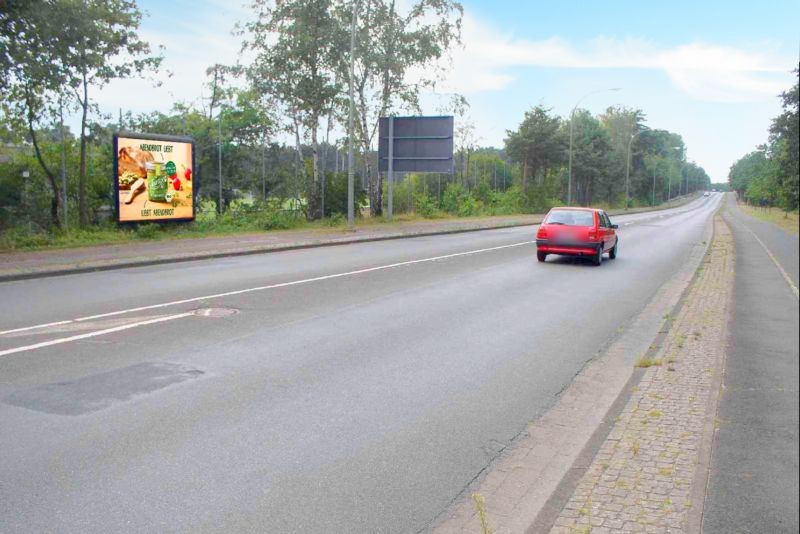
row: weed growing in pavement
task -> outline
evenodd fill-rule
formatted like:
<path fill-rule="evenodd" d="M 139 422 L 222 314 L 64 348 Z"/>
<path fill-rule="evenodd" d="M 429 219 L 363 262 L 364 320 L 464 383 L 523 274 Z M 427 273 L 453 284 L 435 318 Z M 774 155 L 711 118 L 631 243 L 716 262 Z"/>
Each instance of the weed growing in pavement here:
<path fill-rule="evenodd" d="M 475 504 L 476 510 L 477 511 L 481 527 L 481 534 L 494 534 L 493 529 L 489 526 L 486 512 L 486 508 L 485 497 L 478 493 L 473 493 L 471 496 Z"/>
<path fill-rule="evenodd" d="M 656 409 L 653 409 L 647 414 L 651 417 L 655 418 L 659 418 L 663 416 L 663 413 L 660 411 Z"/>
<path fill-rule="evenodd" d="M 640 451 L 640 444 L 638 440 L 634 440 L 631 444 L 630 448 L 634 456 L 638 456 L 638 455 Z"/>
<path fill-rule="evenodd" d="M 645 355 L 635 362 L 635 367 L 640 368 L 648 368 L 652 366 L 658 366 L 662 365 L 662 361 L 659 359 L 650 358 Z"/>
<path fill-rule="evenodd" d="M 665 476 L 670 476 L 673 474 L 673 470 L 670 468 L 660 468 L 658 471 L 660 475 Z"/>

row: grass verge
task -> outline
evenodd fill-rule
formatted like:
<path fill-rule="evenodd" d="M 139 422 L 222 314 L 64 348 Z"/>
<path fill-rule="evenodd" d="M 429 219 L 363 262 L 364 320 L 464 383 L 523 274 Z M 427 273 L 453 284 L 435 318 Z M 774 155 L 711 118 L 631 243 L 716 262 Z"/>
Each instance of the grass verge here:
<path fill-rule="evenodd" d="M 786 213 L 781 209 L 773 207 L 764 208 L 751 206 L 743 203 L 739 203 L 740 209 L 745 213 L 753 217 L 773 224 L 791 233 L 796 236 L 800 235 L 800 213 L 796 211 Z"/>

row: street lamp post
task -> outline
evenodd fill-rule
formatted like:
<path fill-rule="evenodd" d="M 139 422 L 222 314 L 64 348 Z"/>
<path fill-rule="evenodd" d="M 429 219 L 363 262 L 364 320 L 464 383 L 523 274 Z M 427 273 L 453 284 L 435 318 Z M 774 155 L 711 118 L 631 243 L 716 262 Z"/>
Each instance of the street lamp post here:
<path fill-rule="evenodd" d="M 581 97 L 572 109 L 570 116 L 570 132 L 569 141 L 568 164 L 568 192 L 567 205 L 571 205 L 572 195 L 572 171 L 573 149 L 574 125 L 574 113 L 582 101 L 589 96 L 598 93 L 608 91 L 619 91 L 621 88 L 609 88 L 590 92 Z"/>
<path fill-rule="evenodd" d="M 223 189 L 222 176 L 222 134 L 221 130 L 222 112 L 223 109 L 220 105 L 220 111 L 218 117 L 218 210 L 218 214 L 222 216 Z"/>
<path fill-rule="evenodd" d="M 356 0 L 353 5 L 352 19 L 351 24 L 351 34 L 349 66 L 349 100 L 348 141 L 348 228 L 352 229 L 354 225 L 354 183 L 353 150 L 353 128 L 355 107 L 354 98 L 354 54 L 356 35 L 356 24 L 359 1 Z"/>
<path fill-rule="evenodd" d="M 633 140 L 645 130 L 640 130 L 640 131 L 633 133 L 630 138 L 628 145 L 626 164 L 626 202 L 625 209 L 627 210 L 630 202 L 629 187 L 630 184 L 629 179 L 629 175 L 631 159 L 631 149 Z"/>
<path fill-rule="evenodd" d="M 652 195 L 652 199 L 651 206 L 655 206 L 655 200 L 656 182 L 657 160 L 654 160 L 653 178 Z"/>

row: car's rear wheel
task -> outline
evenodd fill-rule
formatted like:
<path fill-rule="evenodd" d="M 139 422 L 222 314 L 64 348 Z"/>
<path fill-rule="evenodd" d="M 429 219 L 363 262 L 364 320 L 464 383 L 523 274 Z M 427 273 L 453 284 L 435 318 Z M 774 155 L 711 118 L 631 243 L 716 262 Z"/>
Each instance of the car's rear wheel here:
<path fill-rule="evenodd" d="M 538 252 L 537 250 L 537 258 L 539 262 L 543 262 L 546 260 L 547 254 L 543 252 Z"/>
<path fill-rule="evenodd" d="M 617 241 L 612 249 L 610 250 L 609 255 L 609 259 L 615 259 L 617 255 L 618 245 L 618 239 Z"/>
<path fill-rule="evenodd" d="M 593 262 L 595 266 L 600 266 L 602 263 L 603 259 L 603 255 L 604 249 L 602 244 L 600 244 L 597 249 L 595 254 L 593 257 Z"/>

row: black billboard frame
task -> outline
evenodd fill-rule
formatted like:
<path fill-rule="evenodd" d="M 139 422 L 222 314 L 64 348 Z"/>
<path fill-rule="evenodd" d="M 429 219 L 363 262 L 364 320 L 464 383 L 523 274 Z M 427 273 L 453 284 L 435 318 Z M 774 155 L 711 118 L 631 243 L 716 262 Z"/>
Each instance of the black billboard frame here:
<path fill-rule="evenodd" d="M 113 151 L 113 174 L 115 218 L 118 226 L 132 226 L 144 223 L 157 223 L 162 224 L 166 223 L 191 222 L 195 221 L 197 208 L 196 197 L 198 177 L 195 173 L 196 165 L 196 150 L 194 138 L 186 136 L 140 133 L 121 130 L 114 132 L 112 137 Z M 141 221 L 120 221 L 119 194 L 119 170 L 118 166 L 119 152 L 118 141 L 120 137 L 132 139 L 187 143 L 191 145 L 192 193 L 192 217 L 148 219 Z"/>

